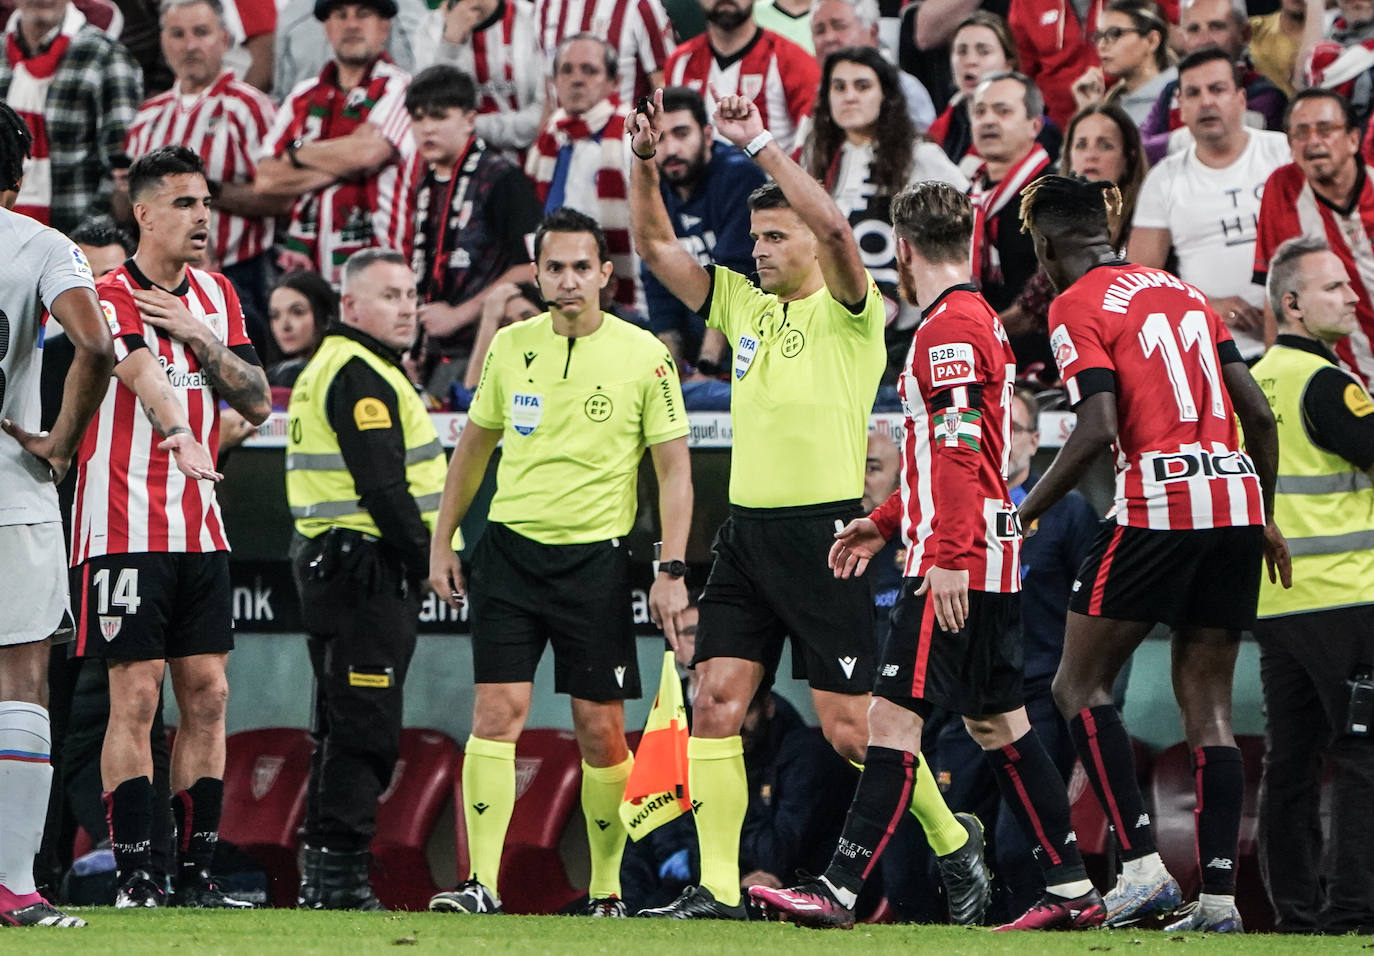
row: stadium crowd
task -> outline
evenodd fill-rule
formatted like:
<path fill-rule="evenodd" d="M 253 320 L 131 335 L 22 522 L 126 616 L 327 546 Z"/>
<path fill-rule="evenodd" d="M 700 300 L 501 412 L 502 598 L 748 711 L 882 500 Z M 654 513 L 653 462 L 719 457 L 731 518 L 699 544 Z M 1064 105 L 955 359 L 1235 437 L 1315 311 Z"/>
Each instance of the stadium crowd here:
<path fill-rule="evenodd" d="M 301 843 L 301 907 L 379 910 L 368 853 L 400 750 L 402 697 L 423 589 L 473 614 L 476 710 L 460 773 L 470 870 L 429 908 L 468 915 L 503 911 L 497 878 L 517 795 L 516 751 L 546 641 L 576 729 L 592 880 L 579 914 L 734 919 L 765 913 L 814 925 L 849 926 L 879 905 L 897 916 L 1042 930 L 1167 920 L 1170 929 L 1241 931 L 1236 875 L 1245 774 L 1230 723 L 1230 684 L 1242 631 L 1258 640 L 1266 715 L 1257 856 L 1273 927 L 1286 933 L 1374 932 L 1374 827 L 1364 805 L 1374 784 L 1374 181 L 1374 7 L 1359 0 L 860 0 L 7 0 L 0 77 L 0 409 L 0 589 L 8 618 L 0 627 L 0 925 L 82 926 L 53 905 L 72 853 L 57 840 L 64 802 L 111 860 L 98 898 L 122 907 L 248 907 L 218 878 L 232 610 L 218 462 L 275 411 L 288 414 L 287 495 L 295 525 L 291 562 L 314 668 L 313 752 Z M 647 606 L 675 649 L 685 679 L 691 810 L 628 851 L 621 806 L 639 763 L 626 742 L 623 701 L 641 694 L 625 553 L 644 452 L 655 467 L 660 537 Z M 1197 801 L 1197 881 L 1165 870 L 1120 712 L 1131 652 L 1155 623 L 1168 625 Z M 706 582 L 687 582 L 692 500 L 686 412 L 730 409 L 735 423 L 729 511 Z M 1065 787 L 1077 760 L 1108 821 L 1110 871 L 1095 889 L 1078 851 Z M 1046 475 L 1031 472 L 1044 410 L 1074 410 L 1080 426 Z M 1072 487 L 1109 448 L 1118 458 L 1117 504 L 1103 517 Z M 785 636 L 818 718 L 819 732 L 771 690 Z M 480 542 L 458 534 L 500 442 L 495 494 Z M 427 413 L 468 413 L 450 463 Z M 867 433 L 873 411 L 904 412 L 903 442 Z M 167 669 L 182 721 L 169 748 L 160 694 Z M 1175 592 L 1158 584 L 1162 565 L 1189 579 Z M 823 874 L 788 886 L 798 865 Z"/>

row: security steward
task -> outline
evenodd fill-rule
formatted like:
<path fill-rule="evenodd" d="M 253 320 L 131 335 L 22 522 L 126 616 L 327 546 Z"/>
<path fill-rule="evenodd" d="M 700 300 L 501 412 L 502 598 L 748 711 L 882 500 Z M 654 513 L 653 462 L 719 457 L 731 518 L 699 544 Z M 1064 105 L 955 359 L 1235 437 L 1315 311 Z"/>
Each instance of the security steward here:
<path fill-rule="evenodd" d="M 402 689 L 416 643 L 421 586 L 428 573 L 430 537 L 446 471 L 445 453 L 424 405 L 400 366 L 401 352 L 413 341 L 416 327 L 416 280 L 404 257 L 392 250 L 370 249 L 352 254 L 342 271 L 341 325 L 332 327 L 299 378 L 291 395 L 286 481 L 288 502 L 296 524 L 291 557 L 315 677 L 314 742 L 304 832 L 304 868 L 298 905 L 315 909 L 381 909 L 369 883 L 369 854 L 379 796 L 389 784 L 398 755 L 402 716 Z"/>
<path fill-rule="evenodd" d="M 1259 838 L 1261 871 L 1277 916 L 1277 931 L 1337 934 L 1374 929 L 1374 817 L 1367 804 L 1374 787 L 1374 676 L 1374 483 L 1374 403 L 1361 380 L 1338 365 L 1332 347 L 1357 327 L 1356 296 L 1343 263 L 1322 238 L 1298 238 L 1280 245 L 1268 267 L 1267 294 L 1278 322 L 1278 341 L 1252 369 L 1274 412 L 1280 435 L 1275 521 L 1284 530 L 1292 557 L 1292 589 L 1263 579 L 1254 632 L 1261 649 L 1261 675 L 1266 714 L 1266 752 L 1260 792 Z M 1323 848 L 1319 814 L 1324 758 L 1333 765 L 1329 843 Z"/>
<path fill-rule="evenodd" d="M 591 860 L 586 916 L 626 917 L 619 875 L 626 834 L 618 812 L 634 762 L 625 741 L 623 701 L 640 695 L 624 538 L 636 521 L 638 471 L 647 447 L 656 470 L 662 539 L 659 566 L 649 594 L 649 613 L 675 644 L 677 618 L 687 606 L 685 551 L 692 509 L 691 468 L 686 439 L 688 427 L 676 368 L 661 341 L 600 309 L 601 294 L 613 274 L 606 238 L 594 219 L 565 207 L 549 215 L 535 233 L 533 248 L 538 282 L 549 311 L 498 331 L 483 364 L 482 375 L 448 472 L 430 557 L 430 584 L 457 609 L 467 588 L 457 558 L 447 540 L 470 506 L 498 441 L 504 443 L 487 524 L 472 556 L 471 601 L 475 687 L 473 727 L 462 768 L 462 793 L 471 867 L 465 883 L 431 898 L 430 910 L 466 914 L 500 912 L 498 880 L 502 849 L 515 802 L 515 745 L 529 713 L 535 672 L 547 642 L 553 645 L 555 690 L 570 695 L 573 725 L 582 760 L 581 800 Z"/>

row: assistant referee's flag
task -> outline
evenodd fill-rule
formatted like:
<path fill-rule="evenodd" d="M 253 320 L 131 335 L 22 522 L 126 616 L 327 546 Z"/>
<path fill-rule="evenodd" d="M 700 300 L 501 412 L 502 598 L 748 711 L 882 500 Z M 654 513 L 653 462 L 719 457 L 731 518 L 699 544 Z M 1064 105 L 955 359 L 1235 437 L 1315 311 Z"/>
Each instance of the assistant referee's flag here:
<path fill-rule="evenodd" d="M 650 711 L 619 812 L 627 832 L 632 839 L 638 840 L 658 827 L 691 810 L 688 788 L 687 765 L 688 730 L 681 684 L 676 669 L 673 651 L 669 650 L 665 654 L 658 692 Z"/>

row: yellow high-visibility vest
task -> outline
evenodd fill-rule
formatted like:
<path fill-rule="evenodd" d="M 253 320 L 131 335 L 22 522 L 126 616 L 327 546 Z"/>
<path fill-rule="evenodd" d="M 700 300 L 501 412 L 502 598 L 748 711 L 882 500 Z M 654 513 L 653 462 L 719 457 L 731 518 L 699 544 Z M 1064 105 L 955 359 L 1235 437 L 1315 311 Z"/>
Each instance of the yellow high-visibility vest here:
<path fill-rule="evenodd" d="M 1318 447 L 1309 436 L 1302 409 L 1303 394 L 1312 377 L 1324 368 L 1340 368 L 1318 354 L 1277 344 L 1253 367 L 1253 374 L 1268 399 L 1279 429 L 1279 457 L 1274 519 L 1287 541 L 1293 560 L 1293 588 L 1269 583 L 1267 572 L 1263 575 L 1258 610 L 1260 618 L 1374 603 L 1374 486 L 1369 476 L 1344 458 Z M 1346 401 L 1370 400 L 1361 382 L 1352 375 Z"/>
<path fill-rule="evenodd" d="M 327 335 L 296 381 L 289 404 L 288 446 L 285 460 L 287 497 L 297 531 L 311 539 L 333 527 L 381 536 L 375 521 L 360 503 L 352 475 L 347 471 L 335 431 L 328 421 L 326 405 L 330 385 L 342 367 L 354 358 L 364 361 L 395 389 L 405 447 L 406 481 L 427 527 L 433 531 L 447 470 L 445 452 L 423 403 L 401 369 L 355 340 L 343 335 Z M 355 419 L 375 421 L 377 427 L 390 427 L 389 412 L 380 401 L 362 399 L 354 410 Z"/>

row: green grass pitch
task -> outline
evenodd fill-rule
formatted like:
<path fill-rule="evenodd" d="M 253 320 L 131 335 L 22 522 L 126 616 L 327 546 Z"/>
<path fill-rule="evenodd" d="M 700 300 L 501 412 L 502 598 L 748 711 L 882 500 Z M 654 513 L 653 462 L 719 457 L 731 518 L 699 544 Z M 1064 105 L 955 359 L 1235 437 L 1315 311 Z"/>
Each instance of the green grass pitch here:
<path fill-rule="evenodd" d="M 351 914 L 268 910 L 252 912 L 76 910 L 91 923 L 81 930 L 0 929 L 0 954 L 135 956 L 147 954 L 286 956 L 342 956 L 359 953 L 525 954 L 603 953 L 612 956 L 687 956 L 691 954 L 798 956 L 817 953 L 826 956 L 930 953 L 945 956 L 1017 956 L 1112 953 L 1121 956 L 1155 953 L 1188 956 L 1366 953 L 1374 951 L 1374 937 L 1321 938 L 1265 935 L 1235 936 L 1192 934 L 1176 937 L 1140 930 L 994 934 L 985 929 L 907 926 L 862 926 L 851 931 L 813 931 L 780 924 L 746 924 L 636 920 L 610 921 L 568 917 L 475 917 L 422 913 Z"/>

